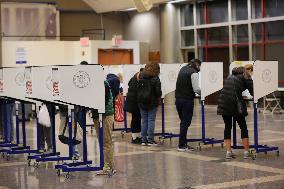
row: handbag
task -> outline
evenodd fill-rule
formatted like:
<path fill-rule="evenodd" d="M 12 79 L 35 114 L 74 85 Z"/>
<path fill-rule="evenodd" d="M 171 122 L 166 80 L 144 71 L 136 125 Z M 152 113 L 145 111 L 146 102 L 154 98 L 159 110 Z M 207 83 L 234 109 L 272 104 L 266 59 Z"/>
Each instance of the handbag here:
<path fill-rule="evenodd" d="M 39 111 L 38 116 L 38 123 L 46 127 L 51 127 L 51 123 L 49 113 L 46 105 L 44 104 L 43 104 Z"/>
<path fill-rule="evenodd" d="M 118 122 L 123 122 L 124 120 L 123 104 L 123 96 L 121 95 L 117 95 L 117 97 L 115 99 L 115 114 L 114 118 L 115 116 L 115 121 Z"/>

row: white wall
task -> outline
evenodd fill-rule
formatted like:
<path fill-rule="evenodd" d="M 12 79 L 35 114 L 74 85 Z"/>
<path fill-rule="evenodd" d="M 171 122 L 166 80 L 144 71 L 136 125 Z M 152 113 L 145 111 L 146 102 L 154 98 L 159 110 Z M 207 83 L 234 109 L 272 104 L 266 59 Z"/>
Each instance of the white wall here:
<path fill-rule="evenodd" d="M 81 47 L 79 41 L 2 41 L 2 57 L 3 67 L 35 66 L 60 65 L 75 65 L 79 63 L 84 60 L 90 63 L 94 64 L 98 64 L 98 49 L 113 49 L 111 41 L 98 40 L 96 41 L 90 41 L 89 47 Z M 133 58 L 134 64 L 140 64 L 140 41 L 122 41 L 122 44 L 116 48 L 127 49 L 133 49 Z M 17 48 L 24 48 L 26 53 L 26 58 L 27 64 L 16 64 L 16 52 Z M 83 57 L 82 52 L 84 51 L 85 55 Z M 149 52 L 144 52 L 147 54 Z"/>
<path fill-rule="evenodd" d="M 143 42 L 148 42 L 150 51 L 160 51 L 160 22 L 159 9 L 155 8 L 150 11 L 143 13 L 138 13 L 135 11 L 128 12 L 128 16 L 126 16 L 125 21 L 125 29 L 123 38 L 126 40 L 137 40 Z"/>

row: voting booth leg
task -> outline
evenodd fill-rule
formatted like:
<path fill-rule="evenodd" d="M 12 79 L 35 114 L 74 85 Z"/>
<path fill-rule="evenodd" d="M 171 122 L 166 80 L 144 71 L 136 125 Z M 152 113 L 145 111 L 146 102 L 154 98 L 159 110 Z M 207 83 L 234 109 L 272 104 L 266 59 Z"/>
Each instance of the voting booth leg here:
<path fill-rule="evenodd" d="M 19 144 L 20 143 L 19 134 L 20 130 L 19 132 L 19 106 L 17 102 L 15 105 L 16 120 L 16 143 Z"/>
<path fill-rule="evenodd" d="M 83 123 L 82 127 L 83 131 L 83 142 L 82 140 L 83 144 L 83 162 L 87 162 L 87 145 L 86 130 L 86 111 L 85 109 L 81 110 L 83 111 Z"/>
<path fill-rule="evenodd" d="M 56 111 L 55 106 L 52 106 L 51 113 L 52 117 L 51 121 L 52 119 L 52 125 L 51 123 L 52 129 L 52 141 L 53 149 L 53 153 L 57 153 L 56 142 L 56 130 L 55 126 L 56 128 L 55 117 Z"/>
<path fill-rule="evenodd" d="M 205 107 L 205 102 L 203 101 L 201 101 L 202 106 L 201 104 L 202 121 L 202 142 L 205 143 L 206 141 L 206 140 L 205 136 L 206 138 L 205 134 L 206 136 L 205 131 L 206 133 L 205 128 L 205 110 L 204 105 Z"/>
<path fill-rule="evenodd" d="M 162 103 L 161 107 L 162 119 L 161 117 L 162 121 L 162 132 L 160 133 L 155 133 L 155 136 L 160 136 L 159 139 L 161 143 L 163 143 L 163 139 L 171 138 L 170 139 L 170 140 L 175 137 L 179 137 L 179 134 L 167 133 L 166 134 L 165 127 L 165 107 L 164 98 L 162 98 Z"/>
<path fill-rule="evenodd" d="M 253 158 L 256 158 L 256 153 L 260 153 L 262 152 L 266 154 L 267 152 L 272 151 L 276 151 L 277 155 L 279 155 L 279 149 L 278 147 L 263 145 L 259 145 L 258 140 L 258 116 L 257 103 L 254 103 L 254 151 L 252 152 L 253 154 Z"/>
<path fill-rule="evenodd" d="M 103 144 L 103 119 L 102 114 L 99 114 L 99 125 L 100 123 L 99 130 L 99 134 L 98 138 L 100 153 L 100 163 L 98 167 L 93 167 L 95 166 L 87 165 L 92 163 L 92 161 L 87 161 L 65 164 L 55 167 L 59 170 L 57 172 L 59 176 L 60 174 L 60 170 L 58 169 L 61 169 L 63 173 L 67 173 L 65 176 L 65 178 L 69 179 L 69 173 L 71 172 L 90 171 L 98 171 L 103 169 L 104 165 L 104 161 Z"/>

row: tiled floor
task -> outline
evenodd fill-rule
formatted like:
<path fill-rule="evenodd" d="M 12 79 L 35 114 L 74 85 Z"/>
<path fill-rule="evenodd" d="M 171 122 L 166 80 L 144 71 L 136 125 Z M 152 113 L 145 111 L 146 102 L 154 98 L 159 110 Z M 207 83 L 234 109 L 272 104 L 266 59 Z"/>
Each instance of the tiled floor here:
<path fill-rule="evenodd" d="M 224 159 L 225 149 L 221 149 L 220 145 L 210 146 L 203 146 L 201 151 L 186 153 L 176 152 L 177 139 L 166 140 L 164 144 L 156 147 L 144 147 L 130 144 L 130 135 L 126 134 L 122 139 L 120 132 L 114 132 L 115 155 L 115 159 L 117 174 L 110 178 L 106 176 L 98 176 L 93 172 L 78 172 L 70 174 L 70 179 L 66 180 L 62 174 L 59 178 L 52 163 L 43 163 L 37 168 L 27 166 L 26 158 L 22 155 L 12 156 L 10 161 L 0 158 L 0 189 L 15 188 L 31 189 L 36 188 L 45 189 L 62 188 L 71 189 L 88 188 L 109 189 L 113 188 L 122 189 L 145 189 L 160 188 L 177 189 L 202 188 L 206 189 L 215 188 L 228 188 L 235 189 L 239 188 L 276 189 L 284 189 L 284 157 L 281 150 L 284 149 L 284 115 L 264 115 L 260 112 L 259 117 L 259 140 L 261 144 L 275 145 L 280 148 L 280 155 L 278 158 L 275 152 L 266 154 L 259 154 L 256 160 L 242 160 L 242 150 L 236 151 L 237 158 L 227 163 Z M 209 105 L 206 109 L 206 126 L 207 136 L 222 139 L 223 131 L 223 123 L 221 117 L 216 115 L 216 107 Z M 174 105 L 166 105 L 166 130 L 178 134 L 179 122 Z M 187 137 L 201 137 L 201 124 L 200 106 L 197 105 L 195 111 L 193 122 Z M 97 162 L 97 144 L 95 136 L 88 132 L 88 142 L 89 158 Z M 36 132 L 34 122 L 27 122 L 28 143 L 34 147 Z M 253 142 L 253 122 L 252 111 L 247 118 L 251 142 Z M 161 125 L 161 112 L 158 112 L 156 127 L 156 132 L 160 131 Z M 58 142 L 58 150 L 66 154 L 67 148 Z M 190 144 L 195 147 L 198 144 Z M 238 130 L 238 136 L 240 136 L 239 129 Z"/>

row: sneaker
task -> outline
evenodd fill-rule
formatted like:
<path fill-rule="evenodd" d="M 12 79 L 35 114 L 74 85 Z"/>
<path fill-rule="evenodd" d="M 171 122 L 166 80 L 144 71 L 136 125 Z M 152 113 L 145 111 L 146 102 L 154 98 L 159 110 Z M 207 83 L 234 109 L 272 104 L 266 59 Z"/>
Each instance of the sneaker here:
<path fill-rule="evenodd" d="M 225 156 L 226 160 L 232 160 L 230 159 L 234 158 L 234 154 L 231 152 L 227 152 L 226 154 L 226 158 Z"/>
<path fill-rule="evenodd" d="M 44 153 L 45 151 L 46 150 L 42 148 L 37 151 L 40 153 Z"/>
<path fill-rule="evenodd" d="M 157 146 L 159 144 L 157 142 L 153 141 L 151 142 L 149 142 L 148 145 L 151 146 Z"/>
<path fill-rule="evenodd" d="M 50 149 L 46 150 L 45 154 L 49 154 L 53 153 L 53 149 L 52 148 L 48 148 Z"/>
<path fill-rule="evenodd" d="M 250 155 L 251 154 L 247 151 L 244 151 L 243 159 L 249 159 Z"/>
<path fill-rule="evenodd" d="M 106 170 L 102 170 L 98 172 L 97 171 L 97 175 L 108 175 L 110 177 L 117 173 L 118 172 L 114 169 L 110 169 Z"/>
<path fill-rule="evenodd" d="M 138 137 L 135 139 L 132 138 L 132 144 L 141 144 L 142 143 L 142 139 Z"/>
<path fill-rule="evenodd" d="M 192 147 L 188 146 L 183 146 L 185 147 L 179 147 L 177 150 L 177 151 L 182 152 L 191 152 L 196 150 Z"/>
<path fill-rule="evenodd" d="M 149 144 L 146 142 L 142 142 L 141 145 L 143 146 L 147 146 Z"/>

